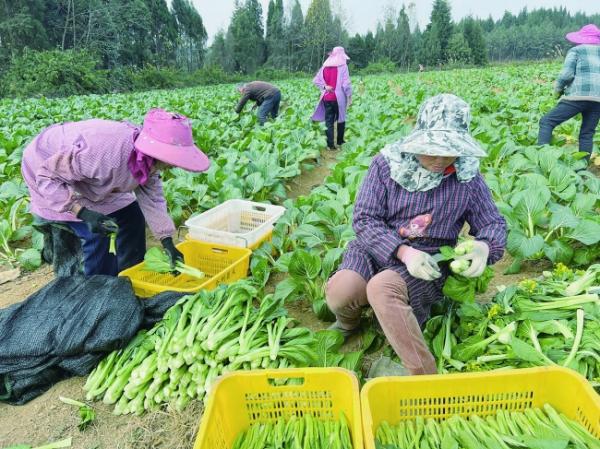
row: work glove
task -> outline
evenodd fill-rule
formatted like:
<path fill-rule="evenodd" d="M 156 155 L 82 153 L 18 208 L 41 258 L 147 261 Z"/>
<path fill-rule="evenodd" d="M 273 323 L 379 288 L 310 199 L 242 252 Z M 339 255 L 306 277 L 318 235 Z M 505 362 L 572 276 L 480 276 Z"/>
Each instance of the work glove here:
<path fill-rule="evenodd" d="M 413 277 L 427 281 L 431 281 L 442 277 L 437 263 L 430 254 L 413 248 L 409 246 L 403 245 L 398 250 L 397 256 L 399 260 L 403 262 L 406 266 L 408 271 Z"/>
<path fill-rule="evenodd" d="M 455 257 L 458 260 L 466 260 L 470 261 L 470 266 L 464 271 L 460 273 L 462 275 L 466 277 L 473 278 L 481 276 L 486 268 L 489 254 L 489 245 L 483 241 L 476 240 L 469 242 L 469 246 L 471 246 L 471 250 L 464 255 Z"/>
<path fill-rule="evenodd" d="M 163 247 L 170 257 L 171 263 L 173 269 L 178 261 L 184 262 L 184 258 L 183 254 L 176 248 L 171 237 L 167 237 L 163 239 L 162 238 L 161 243 Z"/>
<path fill-rule="evenodd" d="M 92 233 L 105 235 L 119 231 L 118 230 L 118 225 L 112 218 L 108 216 L 83 207 L 77 215 L 78 218 L 85 222 Z"/>

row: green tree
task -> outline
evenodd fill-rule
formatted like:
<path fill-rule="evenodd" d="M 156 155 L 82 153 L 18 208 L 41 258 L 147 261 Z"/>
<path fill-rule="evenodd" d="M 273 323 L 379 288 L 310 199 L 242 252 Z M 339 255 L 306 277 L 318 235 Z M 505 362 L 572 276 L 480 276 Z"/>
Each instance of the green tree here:
<path fill-rule="evenodd" d="M 305 53 L 304 61 L 307 69 L 314 71 L 321 65 L 328 51 L 336 44 L 332 40 L 332 31 L 333 19 L 329 0 L 312 0 L 307 12 L 305 19 L 304 47 Z"/>
<path fill-rule="evenodd" d="M 413 38 L 411 34 L 409 18 L 403 5 L 399 13 L 396 26 L 397 40 L 397 64 L 403 68 L 408 69 L 412 63 L 413 59 Z"/>
<path fill-rule="evenodd" d="M 150 14 L 150 24 L 149 33 L 151 48 L 155 63 L 159 65 L 168 65 L 174 61 L 178 35 L 177 23 L 174 17 L 170 12 L 165 0 L 144 0 Z"/>
<path fill-rule="evenodd" d="M 245 73 L 253 73 L 264 63 L 265 57 L 265 50 L 264 33 L 262 17 L 262 8 L 258 0 L 246 0 L 243 5 L 236 0 L 236 4 L 229 28 L 227 39 L 231 46 L 232 56 L 235 63 L 235 69 Z"/>
<path fill-rule="evenodd" d="M 286 67 L 286 36 L 283 0 L 270 0 L 268 9 L 266 35 L 267 63 L 275 67 L 282 68 Z"/>
<path fill-rule="evenodd" d="M 179 35 L 178 42 L 178 59 L 185 61 L 185 65 L 189 71 L 199 68 L 203 64 L 207 34 L 202 19 L 195 7 L 191 4 L 189 0 L 173 0 L 171 5 L 176 22 L 177 22 Z"/>
<path fill-rule="evenodd" d="M 295 0 L 291 12 L 289 23 L 285 30 L 286 54 L 286 66 L 291 71 L 297 71 L 301 69 L 304 49 L 304 18 L 301 6 L 298 0 Z"/>
<path fill-rule="evenodd" d="M 456 30 L 453 34 L 449 41 L 448 50 L 448 62 L 455 63 L 463 63 L 467 64 L 471 62 L 471 51 L 463 33 L 459 30 Z"/>
<path fill-rule="evenodd" d="M 430 58 L 430 62 L 437 60 L 438 63 L 444 64 L 448 59 L 448 51 L 449 41 L 453 33 L 453 25 L 451 19 L 451 13 L 450 6 L 447 0 L 435 0 L 430 19 L 430 25 L 427 31 L 431 31 L 426 39 L 429 39 L 428 46 L 428 50 L 433 52 L 432 58 Z M 432 47 L 437 47 L 436 51 Z"/>
<path fill-rule="evenodd" d="M 482 66 L 487 64 L 488 60 L 488 55 L 487 46 L 484 38 L 482 29 L 479 23 L 475 21 L 472 17 L 469 17 L 464 20 L 462 25 L 463 33 L 469 47 L 472 61 L 475 65 Z"/>

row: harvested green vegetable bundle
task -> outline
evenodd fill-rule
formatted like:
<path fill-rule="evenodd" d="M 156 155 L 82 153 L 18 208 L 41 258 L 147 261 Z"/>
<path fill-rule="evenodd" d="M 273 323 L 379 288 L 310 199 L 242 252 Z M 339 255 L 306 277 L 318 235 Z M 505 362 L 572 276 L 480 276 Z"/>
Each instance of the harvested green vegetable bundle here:
<path fill-rule="evenodd" d="M 467 419 L 457 414 L 442 422 L 418 417 L 414 420 L 401 421 L 398 425 L 393 426 L 383 421 L 376 431 L 376 449 L 403 449 L 407 448 L 452 449 L 464 448 L 469 449 L 501 448 L 506 449 L 519 448 L 542 449 L 600 449 L 600 441 L 592 435 L 580 424 L 553 409 L 550 405 L 546 404 L 543 409 L 528 408 L 523 412 L 511 412 L 500 409 L 493 415 L 483 418 L 473 414 Z"/>
<path fill-rule="evenodd" d="M 202 280 L 205 276 L 205 273 L 198 269 L 188 265 L 181 261 L 177 261 L 174 267 L 172 266 L 171 261 L 167 253 L 158 247 L 153 247 L 147 251 L 144 258 L 145 270 L 161 273 L 171 273 L 175 271 L 179 273 L 188 275 Z"/>
<path fill-rule="evenodd" d="M 236 439 L 232 449 L 304 448 L 317 449 L 352 449 L 353 447 L 348 422 L 344 414 L 340 412 L 340 418 L 336 420 L 321 420 L 308 414 L 298 417 L 294 415 L 289 419 L 279 418 L 276 422 L 252 424 L 248 430 L 240 433 Z"/>
<path fill-rule="evenodd" d="M 450 261 L 450 268 L 453 274 L 447 277 L 443 287 L 443 294 L 447 297 L 455 301 L 462 302 L 474 302 L 476 294 L 484 293 L 494 275 L 493 271 L 490 267 L 486 267 L 482 275 L 476 278 L 469 278 L 462 275 L 470 266 L 469 261 L 460 257 L 472 251 L 473 247 L 473 240 L 467 240 L 460 243 L 454 248 L 447 246 L 440 247 L 440 253 L 434 256 L 434 259 L 439 262 L 444 261 Z"/>
<path fill-rule="evenodd" d="M 293 327 L 294 321 L 288 317 L 281 301 L 274 301 L 271 295 L 265 296 L 258 307 L 253 304 L 258 292 L 249 281 L 240 281 L 233 285 L 184 297 L 166 313 L 164 318 L 149 331 L 142 331 L 123 349 L 112 353 L 102 361 L 90 375 L 84 387 L 87 400 L 102 398 L 106 404 L 115 404 L 115 414 L 140 413 L 170 402 L 180 411 L 191 399 L 203 399 L 216 377 L 227 372 L 242 369 L 301 367 L 311 364 L 315 355 L 311 348 L 314 343 L 314 336 L 307 328 Z"/>
<path fill-rule="evenodd" d="M 424 335 L 438 362 L 438 371 L 442 373 L 450 371 L 477 371 L 498 369 L 508 367 L 519 368 L 557 364 L 576 370 L 596 386 L 600 385 L 600 297 L 595 292 L 600 282 L 600 273 L 597 266 L 592 266 L 585 272 L 576 272 L 559 263 L 553 272 L 545 272 L 542 279 L 527 279 L 514 286 L 510 286 L 495 296 L 490 304 L 463 303 L 458 307 L 450 307 L 445 314 L 432 317 L 426 325 Z"/>

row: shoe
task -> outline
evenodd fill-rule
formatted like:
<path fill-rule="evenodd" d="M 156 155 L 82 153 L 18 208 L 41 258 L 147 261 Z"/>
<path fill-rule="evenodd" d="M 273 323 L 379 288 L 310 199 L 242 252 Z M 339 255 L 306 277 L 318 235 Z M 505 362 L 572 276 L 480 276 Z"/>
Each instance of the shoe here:
<path fill-rule="evenodd" d="M 339 331 L 343 336 L 345 340 L 352 336 L 353 335 L 357 334 L 360 330 L 360 326 L 357 327 L 353 329 L 347 329 L 343 328 L 339 322 L 337 321 L 336 320 L 333 324 L 328 327 L 328 330 L 332 330 Z"/>

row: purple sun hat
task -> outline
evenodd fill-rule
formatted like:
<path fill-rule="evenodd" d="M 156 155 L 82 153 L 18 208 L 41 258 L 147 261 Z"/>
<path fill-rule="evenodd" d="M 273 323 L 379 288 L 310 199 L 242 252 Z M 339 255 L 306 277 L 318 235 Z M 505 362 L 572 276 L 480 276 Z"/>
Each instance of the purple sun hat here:
<path fill-rule="evenodd" d="M 210 162 L 207 156 L 194 144 L 190 120 L 185 116 L 168 112 L 159 108 L 151 110 L 146 114 L 141 132 L 133 145 L 138 151 L 162 162 L 194 172 L 204 172 L 210 167 Z"/>
<path fill-rule="evenodd" d="M 600 28 L 593 24 L 584 25 L 579 31 L 566 34 L 566 39 L 576 44 L 591 44 L 600 45 Z"/>

